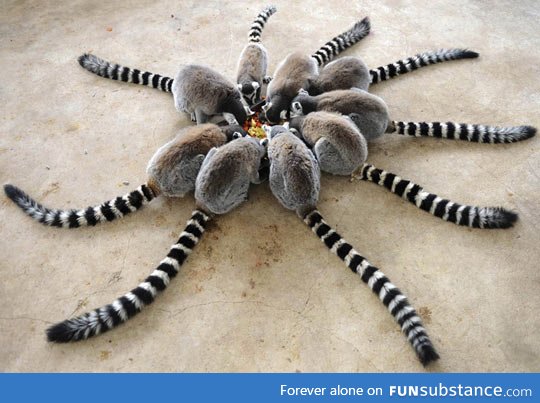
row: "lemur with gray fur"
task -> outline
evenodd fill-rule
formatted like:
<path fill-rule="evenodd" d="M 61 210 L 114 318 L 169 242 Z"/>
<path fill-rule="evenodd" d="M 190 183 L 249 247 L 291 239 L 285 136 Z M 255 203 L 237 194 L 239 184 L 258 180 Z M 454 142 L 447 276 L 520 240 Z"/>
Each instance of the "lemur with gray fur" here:
<path fill-rule="evenodd" d="M 334 112 L 319 111 L 295 117 L 289 123 L 291 132 L 296 133 L 311 147 L 323 171 L 340 175 L 349 175 L 359 168 L 360 173 L 357 177 L 363 180 L 373 182 L 404 198 L 421 209 L 446 221 L 475 228 L 506 228 L 511 227 L 518 217 L 516 213 L 500 207 L 482 207 L 463 205 L 440 197 L 435 194 L 426 191 L 420 186 L 408 180 L 403 180 L 397 175 L 377 168 L 365 163 L 367 156 L 367 148 L 363 133 L 370 127 L 365 125 L 361 118 L 371 114 L 351 114 L 344 116 Z M 386 122 L 385 118 L 380 118 L 380 124 Z M 381 116 L 386 112 L 386 108 L 382 108 Z M 336 96 L 345 101 L 346 97 Z M 359 117 L 356 121 L 350 117 Z M 346 113 L 351 110 L 343 109 Z"/>
<path fill-rule="evenodd" d="M 240 55 L 238 63 L 236 80 L 238 88 L 248 106 L 252 106 L 261 100 L 261 90 L 263 85 L 269 83 L 271 79 L 267 74 L 268 60 L 268 52 L 261 42 L 261 34 L 265 24 L 270 16 L 274 14 L 277 10 L 275 6 L 271 5 L 266 7 L 261 11 L 252 24 L 248 35 L 249 39 L 249 43 L 245 46 Z"/>
<path fill-rule="evenodd" d="M 465 140 L 470 142 L 489 143 L 509 143 L 524 140 L 534 136 L 536 132 L 535 127 L 527 126 L 497 127 L 484 125 L 455 123 L 451 122 L 441 123 L 437 122 L 427 123 L 406 122 L 390 120 L 389 111 L 384 101 L 377 96 L 356 88 L 346 90 L 337 90 L 328 92 L 315 96 L 311 96 L 305 91 L 301 91 L 293 100 L 291 106 L 291 117 L 300 116 L 316 111 L 323 111 L 336 112 L 350 116 L 368 141 L 379 137 L 386 133 L 394 133 L 412 136 L 426 136 Z"/>
<path fill-rule="evenodd" d="M 225 126 L 219 127 L 211 123 L 183 128 L 174 139 L 158 149 L 149 162 L 147 167 L 148 181 L 135 190 L 123 196 L 117 197 L 101 204 L 83 209 L 51 209 L 41 205 L 23 191 L 15 186 L 9 184 L 4 186 L 5 194 L 28 215 L 35 220 L 45 225 L 66 228 L 77 228 L 83 226 L 94 226 L 99 223 L 112 221 L 138 210 L 161 194 L 167 197 L 181 197 L 195 189 L 196 179 L 207 153 L 213 149 L 224 145 L 229 141 L 247 135 L 240 126 Z"/>
<path fill-rule="evenodd" d="M 426 52 L 391 63 L 385 66 L 381 66 L 375 69 L 369 70 L 365 63 L 359 57 L 348 56 L 342 57 L 326 65 L 321 71 L 318 77 L 313 81 L 308 89 L 309 95 L 316 95 L 334 90 L 356 88 L 368 91 L 370 84 L 375 84 L 415 70 L 419 68 L 448 61 L 469 58 L 475 58 L 480 55 L 476 52 L 465 49 L 441 49 L 436 51 Z"/>
<path fill-rule="evenodd" d="M 83 340 L 108 331 L 131 318 L 146 306 L 153 302 L 158 293 L 167 287 L 171 279 L 175 277 L 189 254 L 199 241 L 208 222 L 214 214 L 225 214 L 246 200 L 249 184 L 260 182 L 258 172 L 261 160 L 265 153 L 265 147 L 256 140 L 248 137 L 238 138 L 225 144 L 226 136 L 210 129 L 209 124 L 190 128 L 200 130 L 206 125 L 206 133 L 200 133 L 200 144 L 184 141 L 182 147 L 177 140 L 161 148 L 151 160 L 149 164 L 149 184 L 141 194 L 133 192 L 125 198 L 119 198 L 113 203 L 107 204 L 110 211 L 121 212 L 125 208 L 130 210 L 138 205 L 148 192 L 147 202 L 166 189 L 169 195 L 179 195 L 185 193 L 185 179 L 180 179 L 176 174 L 184 159 L 196 157 L 192 162 L 196 165 L 200 165 L 199 158 L 201 152 L 208 152 L 208 146 L 216 146 L 209 151 L 204 160 L 195 182 L 195 196 L 197 207 L 188 221 L 178 240 L 171 248 L 167 256 L 143 282 L 129 292 L 109 304 L 79 316 L 56 324 L 47 329 L 47 339 L 52 342 L 67 342 Z M 14 196 L 13 192 L 15 188 L 8 185 L 4 188 L 9 197 L 20 205 L 21 192 Z M 178 184 L 173 180 L 178 177 Z M 93 215 L 97 210 L 91 209 Z M 75 217 L 82 218 L 78 213 Z M 81 213 L 86 214 L 84 209 Z"/>
<path fill-rule="evenodd" d="M 424 366 L 440 358 L 423 326 L 420 318 L 403 293 L 377 268 L 373 266 L 333 229 L 326 223 L 316 208 L 320 187 L 320 172 L 318 163 L 311 152 L 304 143 L 288 130 L 281 126 L 274 126 L 270 131 L 270 140 L 268 148 L 268 157 L 270 161 L 270 175 L 269 180 L 271 191 L 285 208 L 295 211 L 332 252 L 339 256 L 354 273 L 359 274 L 361 278 L 380 299 L 398 323 Z"/>

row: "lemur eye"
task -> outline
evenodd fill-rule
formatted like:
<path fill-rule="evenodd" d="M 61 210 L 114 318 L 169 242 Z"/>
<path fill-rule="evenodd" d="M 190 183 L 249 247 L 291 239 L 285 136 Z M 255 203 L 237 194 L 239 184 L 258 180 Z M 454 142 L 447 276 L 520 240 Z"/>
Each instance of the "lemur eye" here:
<path fill-rule="evenodd" d="M 300 102 L 296 101 L 297 102 L 293 102 L 292 107 L 293 110 L 296 111 L 301 112 L 302 110 L 302 106 Z"/>
<path fill-rule="evenodd" d="M 269 142 L 268 138 L 264 138 L 266 139 L 262 139 L 260 142 L 261 145 L 266 148 L 267 147 Z"/>
<path fill-rule="evenodd" d="M 232 136 L 233 139 L 237 139 L 243 137 L 243 135 L 239 132 L 234 132 Z"/>

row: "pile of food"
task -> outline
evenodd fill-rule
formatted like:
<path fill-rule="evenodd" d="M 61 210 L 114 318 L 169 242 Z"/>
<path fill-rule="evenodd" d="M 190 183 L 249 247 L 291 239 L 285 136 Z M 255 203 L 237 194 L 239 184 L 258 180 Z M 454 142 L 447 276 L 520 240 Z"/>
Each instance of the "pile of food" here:
<path fill-rule="evenodd" d="M 250 136 L 255 138 L 262 139 L 266 138 L 266 133 L 262 127 L 262 123 L 259 119 L 259 112 L 255 112 L 253 115 L 249 116 L 247 120 L 244 123 L 243 128 Z"/>

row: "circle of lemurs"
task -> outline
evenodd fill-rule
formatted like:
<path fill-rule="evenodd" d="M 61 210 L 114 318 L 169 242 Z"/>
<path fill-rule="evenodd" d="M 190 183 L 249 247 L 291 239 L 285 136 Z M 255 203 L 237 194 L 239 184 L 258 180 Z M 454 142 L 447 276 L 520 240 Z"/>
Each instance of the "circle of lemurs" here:
<path fill-rule="evenodd" d="M 427 66 L 447 61 L 478 57 L 478 53 L 465 49 L 443 49 L 422 53 L 370 70 L 360 58 L 349 56 L 334 58 L 370 33 L 370 20 L 366 17 L 326 43 L 311 55 L 300 52 L 291 53 L 279 63 L 272 77 L 267 75 L 268 52 L 261 42 L 262 29 L 276 8 L 268 5 L 257 16 L 250 27 L 247 44 L 239 56 L 236 84 L 209 67 L 192 64 L 183 66 L 174 78 L 114 64 L 90 54 L 83 54 L 78 61 L 83 68 L 105 78 L 152 87 L 173 94 L 176 110 L 190 114 L 196 125 L 181 129 L 175 138 L 157 150 L 148 163 L 146 183 L 125 195 L 85 209 L 60 210 L 44 207 L 16 186 L 4 185 L 5 194 L 29 216 L 45 225 L 68 228 L 77 228 L 114 220 L 137 210 L 159 196 L 178 197 L 194 192 L 196 207 L 179 238 L 153 272 L 138 286 L 108 305 L 51 326 L 46 332 L 50 342 L 78 341 L 103 333 L 126 321 L 155 299 L 157 294 L 165 289 L 200 239 L 208 222 L 215 216 L 229 212 L 247 200 L 249 186 L 268 180 L 272 193 L 285 208 L 295 211 L 329 249 L 368 285 L 393 315 L 423 366 L 439 358 L 417 312 L 405 296 L 377 267 L 373 266 L 328 224 L 317 209 L 321 171 L 335 175 L 351 175 L 355 178 L 376 183 L 433 215 L 456 224 L 477 228 L 509 228 L 517 219 L 517 213 L 498 207 L 479 207 L 459 204 L 426 191 L 419 185 L 367 163 L 368 142 L 386 134 L 453 139 L 484 143 L 511 143 L 535 136 L 536 128 L 529 126 L 499 127 L 448 122 L 408 122 L 391 120 L 389 111 L 383 99 L 368 92 L 369 86 Z M 243 122 L 258 117 L 265 122 L 266 140 L 248 136 Z"/>

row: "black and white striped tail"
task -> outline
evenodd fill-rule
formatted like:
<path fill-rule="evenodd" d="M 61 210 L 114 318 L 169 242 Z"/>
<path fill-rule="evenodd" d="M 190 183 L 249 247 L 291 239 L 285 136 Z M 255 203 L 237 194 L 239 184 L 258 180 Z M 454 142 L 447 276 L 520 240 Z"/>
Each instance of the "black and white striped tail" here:
<path fill-rule="evenodd" d="M 476 58 L 480 55 L 478 53 L 467 49 L 441 49 L 436 51 L 425 52 L 393 63 L 370 70 L 371 80 L 371 84 L 375 84 L 415 70 L 419 68 L 447 61 L 471 58 Z"/>
<path fill-rule="evenodd" d="M 29 216 L 33 219 L 45 225 L 50 226 L 66 228 L 77 228 L 83 226 L 94 226 L 99 223 L 114 220 L 122 217 L 141 208 L 155 198 L 157 195 L 151 188 L 146 185 L 141 185 L 135 190 L 123 196 L 107 201 L 100 205 L 78 210 L 73 209 L 69 210 L 50 209 L 40 204 L 19 188 L 12 185 L 8 184 L 4 186 L 5 194 Z"/>
<path fill-rule="evenodd" d="M 122 81 L 128 83 L 132 83 L 144 85 L 152 88 L 171 93 L 172 89 L 173 78 L 160 75 L 111 63 L 91 54 L 84 54 L 77 59 L 80 65 L 87 70 L 102 77 L 114 80 Z"/>
<path fill-rule="evenodd" d="M 476 228 L 491 229 L 512 227 L 513 223 L 518 219 L 518 215 L 501 207 L 481 207 L 462 205 L 440 197 L 435 194 L 427 192 L 420 186 L 408 180 L 402 179 L 398 176 L 394 174 L 375 167 L 369 164 L 364 164 L 361 169 L 359 177 L 363 180 L 372 182 L 384 187 L 390 191 L 429 213 L 444 220 L 460 225 Z"/>
<path fill-rule="evenodd" d="M 482 125 L 447 122 L 446 123 L 438 122 L 413 122 L 393 121 L 394 131 L 390 132 L 408 136 L 421 137 L 431 137 L 462 140 L 479 143 L 489 143 L 494 144 L 507 143 L 511 143 L 528 139 L 535 136 L 537 129 L 531 126 L 526 126 L 501 127 Z"/>
<path fill-rule="evenodd" d="M 304 217 L 304 221 L 332 252 L 342 259 L 353 272 L 360 275 L 362 280 L 379 298 L 388 309 L 413 347 L 419 359 L 424 366 L 439 358 L 426 331 L 423 326 L 420 318 L 403 293 L 377 268 L 373 266 L 324 221 L 320 213 L 315 209 Z"/>
<path fill-rule="evenodd" d="M 258 15 L 251 25 L 248 37 L 249 42 L 253 42 L 258 43 L 261 41 L 261 35 L 265 25 L 269 17 L 275 13 L 278 9 L 273 5 L 269 5 L 264 8 Z"/>
<path fill-rule="evenodd" d="M 167 256 L 145 280 L 135 288 L 110 304 L 79 316 L 56 324 L 46 330 L 48 341 L 62 343 L 83 340 L 100 334 L 110 330 L 134 316 L 146 306 L 152 303 L 159 292 L 165 290 L 171 279 L 175 277 L 186 259 L 200 239 L 210 218 L 200 210 L 195 210 L 177 242 L 171 248 Z"/>
<path fill-rule="evenodd" d="M 358 22 L 349 30 L 335 37 L 310 56 L 315 59 L 319 67 L 324 65 L 330 61 L 340 53 L 358 42 L 369 34 L 371 26 L 369 18 L 367 17 Z"/>

